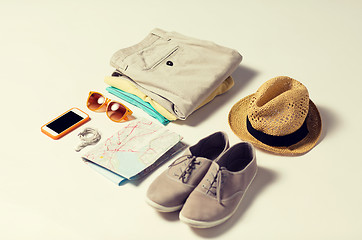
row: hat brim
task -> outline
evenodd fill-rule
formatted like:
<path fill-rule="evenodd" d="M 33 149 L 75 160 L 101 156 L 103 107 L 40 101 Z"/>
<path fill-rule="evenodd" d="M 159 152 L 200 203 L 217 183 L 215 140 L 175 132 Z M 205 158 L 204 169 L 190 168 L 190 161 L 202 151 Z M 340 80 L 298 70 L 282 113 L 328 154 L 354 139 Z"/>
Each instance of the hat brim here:
<path fill-rule="evenodd" d="M 306 121 L 308 130 L 308 135 L 296 144 L 286 147 L 275 147 L 267 145 L 261 142 L 257 139 L 252 136 L 248 131 L 246 122 L 248 105 L 249 105 L 250 101 L 254 94 L 252 94 L 237 102 L 232 108 L 229 113 L 228 118 L 229 125 L 234 133 L 241 139 L 249 142 L 253 144 L 254 146 L 272 153 L 283 155 L 300 155 L 305 153 L 312 149 L 316 145 L 321 134 L 322 124 L 320 115 L 318 110 L 314 103 L 309 99 L 309 109 Z"/>

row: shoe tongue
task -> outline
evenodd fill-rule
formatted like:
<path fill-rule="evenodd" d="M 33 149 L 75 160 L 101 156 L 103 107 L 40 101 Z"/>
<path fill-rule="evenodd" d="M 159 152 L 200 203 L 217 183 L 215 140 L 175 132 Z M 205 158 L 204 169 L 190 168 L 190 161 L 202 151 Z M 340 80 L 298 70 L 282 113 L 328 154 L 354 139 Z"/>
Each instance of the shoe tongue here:
<path fill-rule="evenodd" d="M 184 151 L 183 155 L 192 155 L 192 154 L 189 148 L 188 148 Z"/>
<path fill-rule="evenodd" d="M 213 171 L 217 172 L 220 168 L 219 164 L 218 164 L 214 161 L 213 161 L 210 167 Z"/>
<path fill-rule="evenodd" d="M 211 161 L 210 159 L 203 157 L 196 156 L 191 152 L 190 148 L 188 148 L 184 151 L 183 155 L 188 155 L 195 156 L 197 161 L 203 161 L 201 162 L 206 161 Z"/>
<path fill-rule="evenodd" d="M 205 162 L 205 161 L 212 162 L 211 160 L 203 157 L 196 157 L 197 162 L 198 161 Z"/>

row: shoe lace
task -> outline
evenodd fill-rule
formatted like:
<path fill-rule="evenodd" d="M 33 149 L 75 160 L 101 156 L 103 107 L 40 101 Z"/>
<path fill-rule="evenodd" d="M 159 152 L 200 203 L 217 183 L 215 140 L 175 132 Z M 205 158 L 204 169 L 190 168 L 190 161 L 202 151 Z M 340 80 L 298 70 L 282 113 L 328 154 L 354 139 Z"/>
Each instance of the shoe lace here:
<path fill-rule="evenodd" d="M 206 194 L 210 193 L 216 197 L 219 204 L 223 204 L 221 202 L 221 186 L 223 182 L 222 168 L 221 168 L 219 169 L 218 169 L 215 175 L 212 173 L 210 173 L 212 179 L 211 181 L 208 177 L 206 180 L 209 184 L 209 186 L 207 189 L 203 184 L 203 187 L 207 190 L 206 193 Z"/>
<path fill-rule="evenodd" d="M 174 161 L 169 167 L 173 167 L 178 165 L 182 163 L 184 163 L 182 167 L 181 165 L 179 169 L 180 171 L 180 175 L 179 175 L 175 173 L 174 175 L 180 178 L 183 183 L 186 183 L 189 179 L 190 176 L 192 172 L 196 167 L 195 165 L 200 165 L 201 162 L 196 160 L 196 157 L 191 155 L 184 155 L 186 156 L 182 156 Z"/>

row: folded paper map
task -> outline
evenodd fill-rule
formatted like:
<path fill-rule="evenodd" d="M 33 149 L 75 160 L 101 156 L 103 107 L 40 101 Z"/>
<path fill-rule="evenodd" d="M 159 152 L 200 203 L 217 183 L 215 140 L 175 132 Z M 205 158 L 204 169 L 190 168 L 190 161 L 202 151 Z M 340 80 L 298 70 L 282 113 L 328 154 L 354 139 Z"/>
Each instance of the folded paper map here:
<path fill-rule="evenodd" d="M 92 168 L 103 174 L 116 174 L 112 177 L 108 176 L 108 178 L 114 178 L 118 181 L 131 180 L 141 177 L 163 162 L 169 159 L 180 150 L 183 146 L 178 144 L 182 139 L 180 135 L 169 130 L 165 127 L 157 123 L 144 119 L 138 119 L 125 123 L 123 128 L 101 143 L 93 149 L 82 156 L 83 160 L 90 164 Z"/>

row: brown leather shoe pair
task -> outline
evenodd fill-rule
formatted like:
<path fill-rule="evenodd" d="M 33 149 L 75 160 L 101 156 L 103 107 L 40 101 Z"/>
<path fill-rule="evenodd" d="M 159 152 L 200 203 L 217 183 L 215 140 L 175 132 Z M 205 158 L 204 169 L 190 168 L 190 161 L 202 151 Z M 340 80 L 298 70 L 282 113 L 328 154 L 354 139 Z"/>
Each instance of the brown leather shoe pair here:
<path fill-rule="evenodd" d="M 208 228 L 221 224 L 230 218 L 235 212 L 245 193 L 255 176 L 257 171 L 257 167 L 254 148 L 249 142 L 241 142 L 229 148 L 229 143 L 227 135 L 222 132 L 217 132 L 201 140 L 196 144 L 188 148 L 181 157 L 177 159 L 159 176 L 154 181 L 150 186 L 147 193 L 147 202 L 153 207 L 159 211 L 164 212 L 172 212 L 181 209 L 179 216 L 180 220 L 195 228 Z"/>

